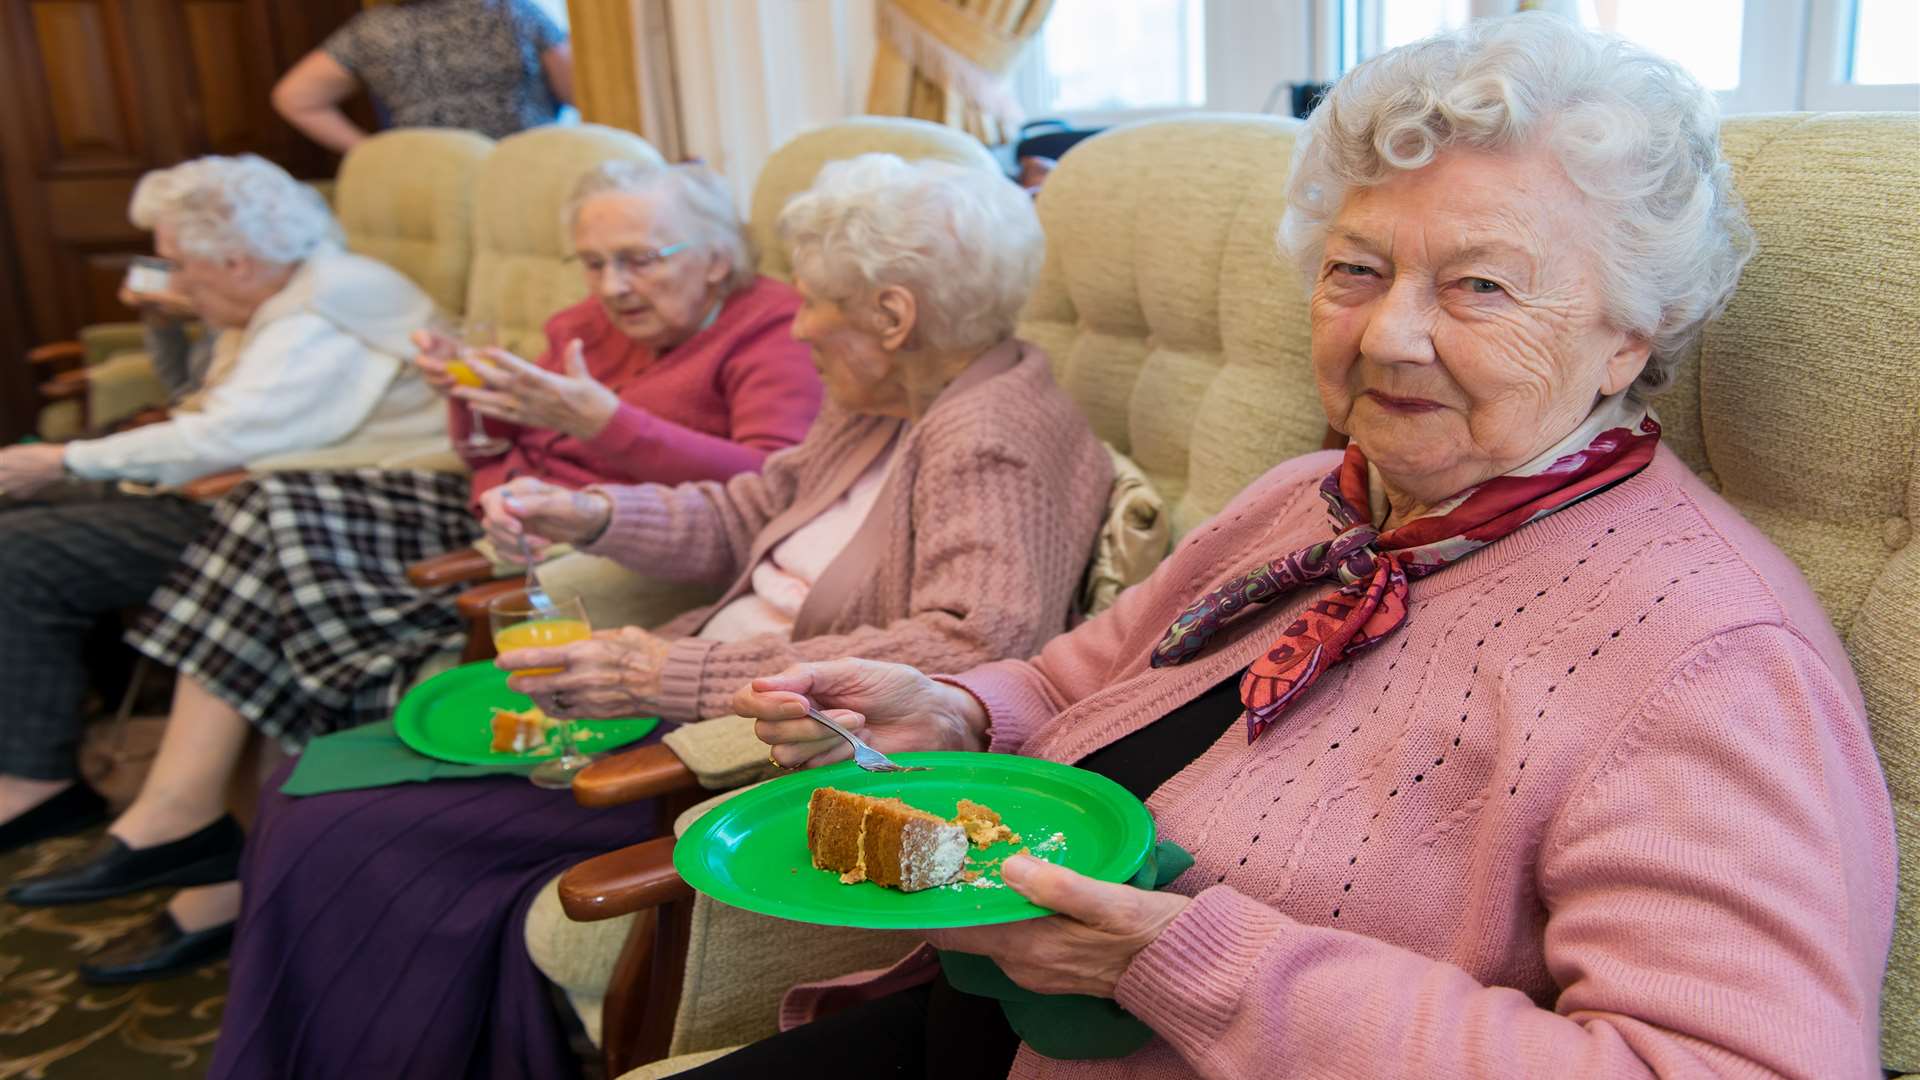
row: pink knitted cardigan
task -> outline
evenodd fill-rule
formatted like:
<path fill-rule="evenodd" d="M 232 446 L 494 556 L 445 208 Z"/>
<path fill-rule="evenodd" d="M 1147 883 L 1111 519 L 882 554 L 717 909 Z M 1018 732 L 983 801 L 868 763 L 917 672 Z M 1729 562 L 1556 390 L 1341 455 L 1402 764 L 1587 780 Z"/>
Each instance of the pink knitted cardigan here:
<path fill-rule="evenodd" d="M 605 535 L 584 549 L 659 578 L 731 585 L 716 604 L 687 613 L 659 629 L 675 640 L 663 669 L 658 712 L 668 720 L 687 721 L 730 713 L 732 694 L 749 679 L 804 660 L 856 655 L 952 671 L 1008 656 L 1028 655 L 1066 627 L 1072 595 L 1085 569 L 1112 481 L 1112 462 L 1071 399 L 1054 384 L 1046 354 L 1031 345 L 1009 341 L 987 352 L 942 392 L 919 422 L 849 413 L 829 404 L 802 444 L 770 457 L 763 469 L 724 482 L 598 488 L 614 498 L 615 512 Z M 858 532 L 815 582 L 788 637 L 769 633 L 729 643 L 692 638 L 708 616 L 749 588 L 751 570 L 775 544 L 828 508 L 899 435 L 886 482 Z"/>
<path fill-rule="evenodd" d="M 1195 900 L 1125 971 L 1116 998 L 1159 1036 L 1125 1060 L 1059 1063 L 1021 1048 L 1015 1077 L 1876 1077 L 1879 990 L 1891 932 L 1896 867 L 1890 805 L 1845 651 L 1795 567 L 1665 449 L 1639 477 L 1507 537 L 1413 587 L 1409 624 L 1327 675 L 1252 747 L 1239 723 L 1148 800 L 1161 832 L 1194 852 L 1197 864 L 1171 887 Z M 1328 535 L 1315 485 L 1339 458 L 1322 453 L 1281 465 L 1190 536 L 1149 581 L 1123 594 L 1115 610 L 1052 642 L 1034 660 L 997 662 L 957 677 L 990 711 L 993 749 L 1070 762 L 1149 724 L 1245 666 L 1319 587 L 1251 614 L 1188 665 L 1151 671 L 1147 655 L 1181 607 L 1254 560 Z M 856 977 L 791 993 L 782 1019 L 791 1025 L 859 992 Z M 925 975 L 925 949 L 865 988 L 869 994 Z"/>

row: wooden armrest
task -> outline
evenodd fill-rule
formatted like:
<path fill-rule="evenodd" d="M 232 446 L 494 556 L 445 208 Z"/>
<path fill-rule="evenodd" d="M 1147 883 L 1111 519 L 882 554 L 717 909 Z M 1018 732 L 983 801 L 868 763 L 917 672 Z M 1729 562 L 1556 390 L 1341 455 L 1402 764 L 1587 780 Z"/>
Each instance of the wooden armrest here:
<path fill-rule="evenodd" d="M 181 486 L 180 491 L 187 498 L 201 502 L 215 501 L 249 479 L 251 475 L 243 469 L 230 471 L 203 476 L 188 482 Z"/>
<path fill-rule="evenodd" d="M 697 777 L 665 743 L 654 743 L 634 749 L 610 755 L 589 765 L 574 775 L 572 789 L 576 802 L 585 807 L 612 807 L 644 799 L 697 789 Z"/>
<path fill-rule="evenodd" d="M 475 548 L 470 547 L 449 552 L 411 564 L 407 569 L 408 580 L 417 587 L 429 589 L 452 585 L 486 581 L 493 577 L 493 565 L 487 557 Z"/>
<path fill-rule="evenodd" d="M 88 369 L 78 368 L 58 373 L 38 386 L 38 391 L 43 398 L 50 401 L 65 400 L 84 396 L 89 388 Z"/>
<path fill-rule="evenodd" d="M 30 349 L 25 356 L 29 364 L 55 364 L 77 362 L 84 360 L 85 354 L 84 346 L 79 341 L 65 341 L 40 346 Z"/>
<path fill-rule="evenodd" d="M 495 597 L 506 593 L 525 588 L 525 581 L 520 577 L 488 582 L 463 591 L 456 599 L 456 607 L 462 617 L 470 623 L 476 621 L 484 625 L 488 618 L 488 606 Z"/>
<path fill-rule="evenodd" d="M 690 898 L 693 892 L 673 867 L 672 854 L 676 838 L 668 835 L 583 861 L 561 875 L 557 886 L 564 912 L 575 921 L 599 921 Z"/>

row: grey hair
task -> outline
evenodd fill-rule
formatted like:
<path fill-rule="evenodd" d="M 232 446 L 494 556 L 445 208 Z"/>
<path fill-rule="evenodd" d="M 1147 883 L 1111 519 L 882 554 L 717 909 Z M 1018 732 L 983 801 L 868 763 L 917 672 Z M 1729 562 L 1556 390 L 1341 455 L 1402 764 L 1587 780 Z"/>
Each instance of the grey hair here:
<path fill-rule="evenodd" d="M 135 188 L 128 213 L 134 225 L 152 231 L 165 222 L 173 229 L 181 251 L 200 258 L 221 258 L 244 254 L 270 264 L 287 265 L 298 263 L 320 251 L 339 247 L 342 233 L 324 199 L 312 188 L 295 180 L 279 166 L 249 153 L 235 157 L 209 156 L 145 174 Z"/>
<path fill-rule="evenodd" d="M 908 289 L 920 304 L 917 330 L 922 346 L 939 349 L 985 348 L 1009 337 L 1041 265 L 1045 241 L 1029 196 L 995 171 L 934 160 L 909 162 L 891 154 L 871 153 L 825 165 L 809 189 L 790 200 L 780 215 L 778 229 L 806 283 L 837 300 L 865 297 L 890 284 Z"/>
<path fill-rule="evenodd" d="M 563 226 L 570 234 L 584 205 L 593 198 L 607 193 L 642 196 L 663 193 L 672 201 L 674 224 L 684 232 L 683 240 L 722 254 L 731 268 L 725 287 L 728 293 L 750 286 L 758 275 L 755 252 L 725 182 L 709 168 L 696 162 L 668 165 L 632 160 L 609 160 L 582 175 L 563 208 Z"/>
<path fill-rule="evenodd" d="M 1366 62 L 1340 80 L 1312 115 L 1296 148 L 1279 238 L 1310 280 L 1317 276 L 1327 230 L 1353 188 L 1379 184 L 1396 171 L 1420 170 L 1450 146 L 1505 153 L 1537 142 L 1546 146 L 1600 215 L 1596 248 L 1604 308 L 1614 327 L 1652 342 L 1650 361 L 1632 388 L 1642 398 L 1665 387 L 1703 326 L 1724 308 L 1754 248 L 1753 234 L 1719 148 L 1717 100 L 1678 65 L 1618 37 L 1587 31 L 1558 15 L 1525 13 L 1476 21 L 1461 29 L 1393 50 Z"/>

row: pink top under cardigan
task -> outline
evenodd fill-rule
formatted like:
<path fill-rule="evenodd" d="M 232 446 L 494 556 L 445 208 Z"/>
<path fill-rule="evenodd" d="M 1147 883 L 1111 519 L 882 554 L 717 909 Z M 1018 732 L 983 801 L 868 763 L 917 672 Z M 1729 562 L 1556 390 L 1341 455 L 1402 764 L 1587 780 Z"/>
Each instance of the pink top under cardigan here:
<path fill-rule="evenodd" d="M 545 326 L 548 347 L 537 364 L 560 373 L 569 341 L 582 339 L 587 369 L 622 399 L 610 423 L 595 437 L 584 441 L 555 431 L 527 428 L 494 418 L 484 421 L 488 434 L 512 439 L 514 445 L 504 456 L 467 460 L 472 470 L 471 493 L 475 503 L 486 490 L 519 476 L 533 476 L 574 489 L 600 481 L 678 483 L 693 480 L 720 480 L 759 468 L 770 453 L 799 443 L 820 409 L 823 391 L 807 346 L 791 339 L 791 322 L 800 302 L 792 287 L 764 276 L 726 299 L 713 323 L 662 355 L 640 346 L 610 323 L 600 302 L 591 297 L 554 315 Z M 461 450 L 471 426 L 471 414 L 463 401 L 450 405 L 450 429 L 455 449 Z"/>
<path fill-rule="evenodd" d="M 1171 887 L 1196 899 L 1123 973 L 1116 998 L 1160 1036 L 1125 1060 L 1057 1063 L 1022 1047 L 1012 1073 L 1019 1078 L 1330 1077 L 1487 1078 L 1705 1076 L 1877 1077 L 1879 993 L 1891 932 L 1896 862 L 1890 804 L 1846 653 L 1796 567 L 1664 448 L 1643 474 L 1499 541 L 1414 586 L 1408 625 L 1329 673 L 1251 747 L 1239 722 L 1148 800 L 1161 832 L 1192 850 L 1197 864 Z M 993 750 L 1072 762 L 1160 718 L 1248 664 L 1320 586 L 1251 613 L 1187 665 L 1150 671 L 1148 653 L 1183 606 L 1254 561 L 1329 535 L 1317 483 L 1339 460 L 1327 452 L 1280 465 L 1188 538 L 1149 581 L 1123 594 L 1114 610 L 1053 641 L 1034 660 L 991 663 L 957 677 L 991 714 Z M 789 994 L 784 1023 L 926 976 L 926 949 L 873 983 L 853 976 Z"/>

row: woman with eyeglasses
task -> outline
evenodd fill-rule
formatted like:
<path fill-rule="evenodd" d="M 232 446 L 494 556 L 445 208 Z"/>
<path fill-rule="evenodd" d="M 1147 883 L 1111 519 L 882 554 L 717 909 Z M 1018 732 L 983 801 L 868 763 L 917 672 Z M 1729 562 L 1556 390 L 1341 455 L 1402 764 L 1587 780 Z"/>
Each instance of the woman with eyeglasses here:
<path fill-rule="evenodd" d="M 213 508 L 213 524 L 189 549 L 129 639 L 144 654 L 179 671 L 172 712 L 152 773 L 97 848 L 7 890 L 22 905 L 88 902 L 160 886 L 185 886 L 165 911 L 82 966 L 88 979 L 117 982 L 159 977 L 205 962 L 227 950 L 239 904 L 240 826 L 225 813 L 227 783 L 254 728 L 291 752 L 319 734 L 386 719 L 426 660 L 459 645 L 465 631 L 452 601 L 459 585 L 423 590 L 406 579 L 409 564 L 471 544 L 482 535 L 476 514 L 485 493 L 514 480 L 562 484 L 722 481 L 758 469 L 770 453 L 801 441 L 821 406 L 822 387 L 805 345 L 790 336 L 800 297 L 788 286 L 757 275 L 749 244 L 721 180 L 702 167 L 616 162 L 585 175 L 567 209 L 572 245 L 592 295 L 547 322 L 547 352 L 535 363 L 495 348 L 467 365 L 483 385 L 459 387 L 448 368 L 455 344 L 430 331 L 415 333 L 416 364 L 428 384 L 451 398 L 450 425 L 472 475 L 378 469 L 271 473 L 240 486 Z M 490 418 L 485 430 L 508 443 L 498 456 L 479 457 L 466 448 L 470 410 Z"/>

